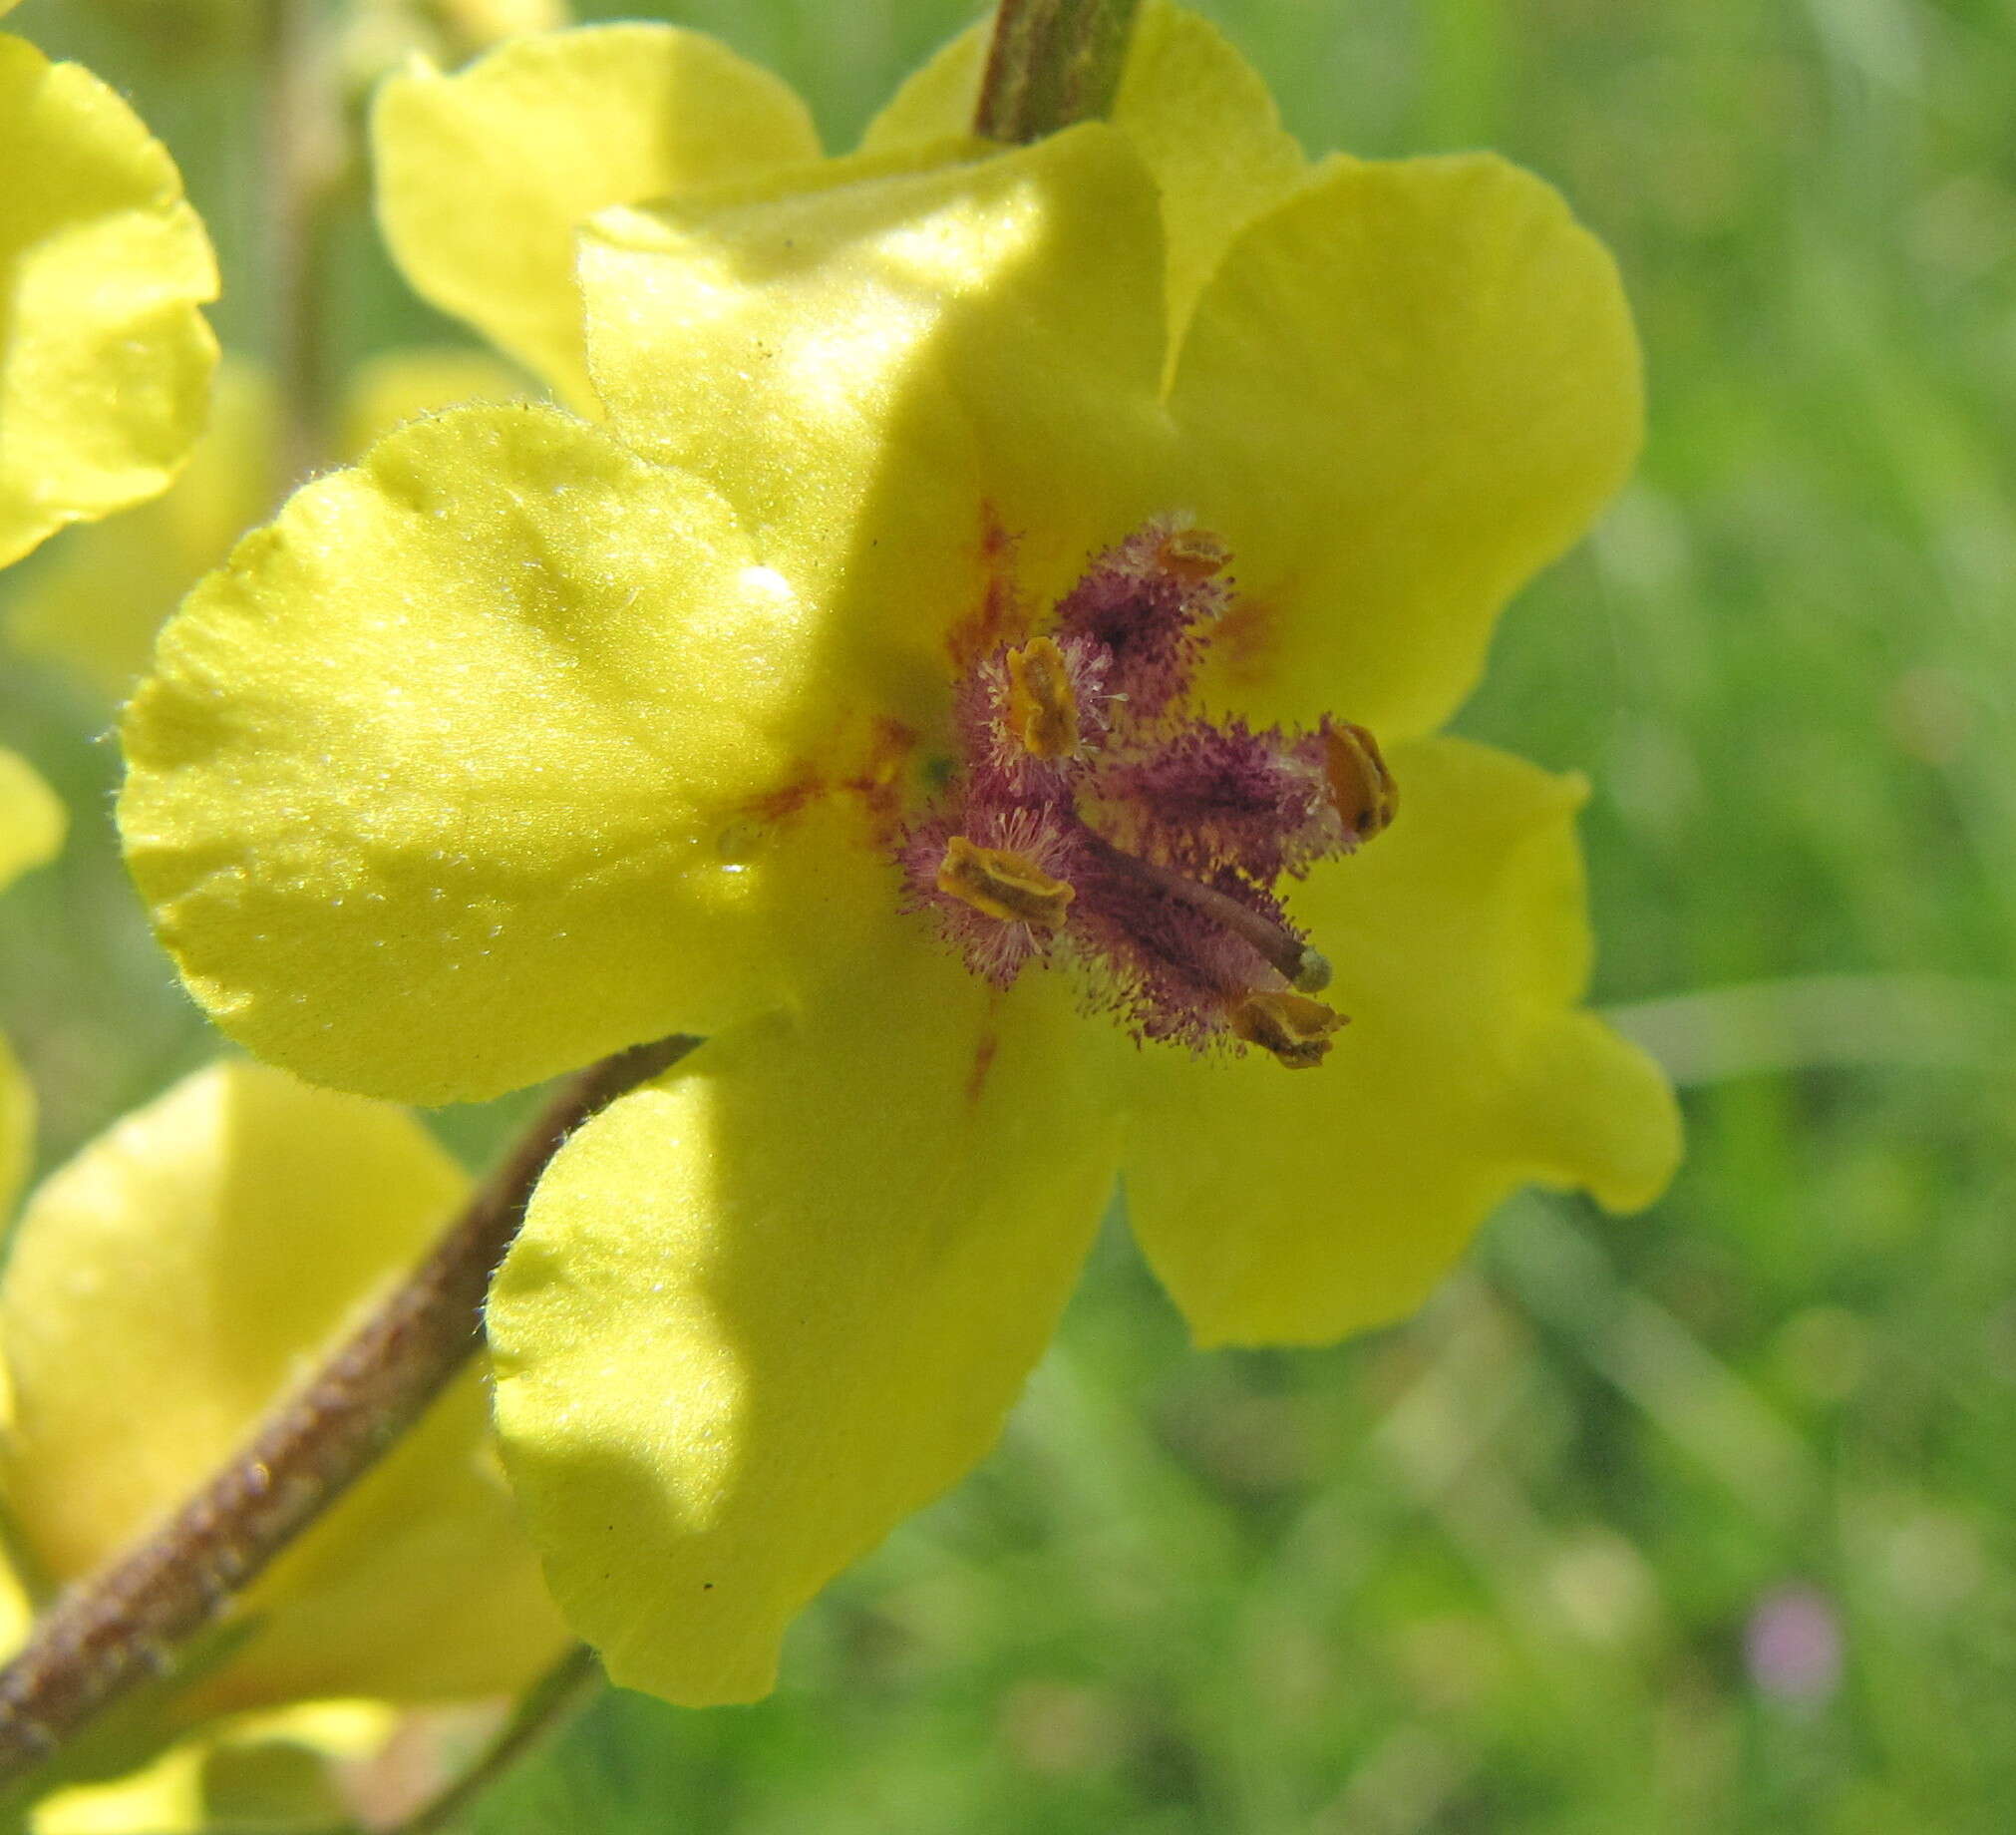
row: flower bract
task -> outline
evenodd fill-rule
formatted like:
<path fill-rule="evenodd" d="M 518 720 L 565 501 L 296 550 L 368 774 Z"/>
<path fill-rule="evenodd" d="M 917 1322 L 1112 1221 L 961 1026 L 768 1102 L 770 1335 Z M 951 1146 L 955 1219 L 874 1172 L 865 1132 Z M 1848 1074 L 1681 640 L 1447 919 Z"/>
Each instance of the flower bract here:
<path fill-rule="evenodd" d="M 389 96 L 378 117 L 386 217 L 419 285 L 593 397 L 594 422 L 544 408 L 460 410 L 410 426 L 298 496 L 185 603 L 130 716 L 123 820 L 133 868 L 192 990 L 250 1048 L 320 1082 L 417 1101 L 487 1096 L 673 1030 L 705 1033 L 702 1048 L 580 1130 L 547 1169 L 489 1313 L 508 1466 L 558 1598 L 619 1680 L 689 1703 L 750 1698 L 769 1686 L 783 1626 L 831 1575 L 982 1456 L 1050 1331 L 1120 1175 L 1136 1233 L 1202 1342 L 1316 1341 L 1404 1314 L 1502 1195 L 1530 1179 L 1631 1208 L 1657 1194 L 1678 1152 L 1672 1098 L 1650 1062 L 1579 1007 L 1589 967 L 1572 780 L 1436 732 L 1474 683 L 1504 599 L 1576 538 L 1630 468 L 1640 433 L 1638 353 L 1610 257 L 1545 184 L 1494 158 L 1305 163 L 1250 70 L 1194 15 L 1149 5 L 1114 118 L 1011 151 L 966 139 L 978 49 L 955 46 L 898 97 L 859 153 L 817 162 L 780 133 L 773 86 L 714 51 L 721 163 L 657 180 L 670 196 L 639 206 L 635 167 L 595 155 L 692 40 L 562 34 Z M 401 240 L 416 188 L 444 215 L 477 120 L 468 185 L 533 197 L 521 246 Z M 550 251 L 566 218 L 609 204 L 580 230 L 572 279 Z M 546 152 L 568 188 L 536 192 Z"/>

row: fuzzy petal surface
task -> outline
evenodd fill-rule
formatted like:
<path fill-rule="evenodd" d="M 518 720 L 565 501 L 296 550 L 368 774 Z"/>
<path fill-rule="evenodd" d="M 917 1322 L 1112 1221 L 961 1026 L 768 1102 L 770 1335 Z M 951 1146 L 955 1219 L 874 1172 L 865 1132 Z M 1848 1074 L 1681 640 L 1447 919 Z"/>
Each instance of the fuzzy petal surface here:
<path fill-rule="evenodd" d="M 1490 155 L 1371 164 L 1335 159 L 1236 239 L 1200 300 L 1176 366 L 1172 400 L 1191 481 L 1185 497 L 1231 545 L 1244 600 L 1214 648 L 1212 696 L 1258 718 L 1311 722 L 1327 708 L 1395 740 L 1435 729 L 1474 686 L 1498 610 L 1520 583 L 1574 541 L 1627 475 L 1640 443 L 1641 399 L 1637 345 L 1613 260 L 1547 184 Z"/>
<path fill-rule="evenodd" d="M 52 63 L 24 41 L 0 35 L 0 565 L 15 560 L 65 524 L 99 518 L 165 490 L 201 430 L 216 346 L 197 306 L 217 293 L 213 254 L 168 154 L 114 91 L 77 65 Z"/>
<path fill-rule="evenodd" d="M 114 1554 L 224 1460 L 261 1416 L 442 1229 L 465 1193 L 466 1179 L 408 1115 L 305 1086 L 274 1070 L 235 1061 L 196 1074 L 90 1146 L 33 1195 L 17 1227 L 0 1291 L 0 1333 L 14 1406 L 0 1449 L 12 1533 L 45 1584 L 71 1581 Z M 448 1393 L 411 1437 L 266 1573 L 239 1609 L 258 1627 L 228 1662 L 175 1704 L 192 1721 L 226 1710 L 355 1693 L 408 1701 L 509 1690 L 531 1679 L 565 1643 L 487 1447 L 482 1372 L 471 1372 Z"/>
<path fill-rule="evenodd" d="M 66 814 L 59 800 L 25 762 L 11 751 L 0 749 L 0 892 L 23 873 L 51 859 L 60 847 L 66 828 Z M 33 1092 L 4 1039 L 0 1037 L 0 1219 L 7 1215 L 29 1162 L 35 1115 Z"/>
<path fill-rule="evenodd" d="M 1000 997 L 895 918 L 818 1000 L 712 1040 L 657 1084 L 621 1100 L 569 1140 L 540 1184 L 525 1228 L 494 1286 L 490 1317 L 506 1465 L 561 1606 L 618 1681 L 687 1705 L 753 1699 L 771 1687 L 783 1629 L 823 1584 L 984 1456 L 1055 1323 L 1112 1186 L 1111 1058 L 1054 979 L 1033 976 Z"/>
<path fill-rule="evenodd" d="M 1422 1301 L 1496 1204 L 1522 1183 L 1585 1188 L 1613 1211 L 1647 1205 L 1668 1180 L 1679 1155 L 1678 1113 L 1664 1077 L 1645 1054 L 1580 1007 L 1591 953 L 1580 855 L 1572 827 L 1584 786 L 1472 742 L 1437 738 L 1400 747 L 1391 762 L 1403 793 L 1399 821 L 1355 858 L 1323 866 L 1288 901 L 1336 969 L 1325 1001 L 1352 1018 L 1319 1068 L 1291 1073 L 1258 1056 L 1211 1062 L 1144 1051 L 1126 1172 L 1131 1218 L 1146 1253 L 1203 1343 L 1323 1341 L 1403 1315 Z"/>
<path fill-rule="evenodd" d="M 321 1083 L 422 1103 L 485 1098 L 675 1029 L 709 1030 L 762 999 L 784 951 L 776 930 L 804 931 L 805 908 L 778 892 L 774 866 L 731 844 L 745 807 L 797 777 L 852 716 L 821 653 L 829 620 L 754 558 L 731 511 L 703 485 L 645 463 L 595 429 L 549 408 L 467 408 L 407 425 L 358 466 L 312 483 L 195 591 L 168 628 L 126 722 L 130 774 L 120 809 L 132 869 L 189 985 L 222 1027 L 264 1057 Z"/>
<path fill-rule="evenodd" d="M 986 616 L 993 570 L 1009 559 L 1033 596 L 1061 593 L 1092 548 L 1117 539 L 1161 504 L 1166 435 L 1155 397 L 1162 362 L 1161 251 L 1155 189 L 1122 135 L 1091 125 L 1016 152 L 976 157 L 977 142 L 879 158 L 847 159 L 737 191 L 599 217 L 582 240 L 581 267 L 591 369 L 616 432 L 646 456 L 708 476 L 745 517 L 763 560 L 831 608 L 838 626 L 878 663 L 884 704 L 919 720 L 927 683 L 942 708 L 947 632 Z"/>
<path fill-rule="evenodd" d="M 1193 11 L 1159 0 L 1148 0 L 1139 11 L 1122 83 L 1109 120 L 1130 139 L 1159 185 L 1167 241 L 1169 314 L 1174 348 L 1195 299 L 1237 228 L 1298 185 L 1308 165 L 1298 145 L 1281 127 L 1277 110 L 1263 80 L 1214 26 Z M 991 27 L 984 21 L 956 38 L 907 80 L 866 131 L 862 151 L 885 152 L 971 133 Z"/>
<path fill-rule="evenodd" d="M 574 286 L 574 231 L 594 211 L 819 159 L 820 145 L 805 106 L 783 82 L 703 34 L 661 25 L 628 23 L 515 39 L 452 77 L 421 64 L 381 89 L 372 126 L 380 223 L 390 249 L 412 286 L 432 303 L 465 320 L 547 381 L 562 398 L 585 408 L 592 404 L 580 347 L 580 302 Z"/>

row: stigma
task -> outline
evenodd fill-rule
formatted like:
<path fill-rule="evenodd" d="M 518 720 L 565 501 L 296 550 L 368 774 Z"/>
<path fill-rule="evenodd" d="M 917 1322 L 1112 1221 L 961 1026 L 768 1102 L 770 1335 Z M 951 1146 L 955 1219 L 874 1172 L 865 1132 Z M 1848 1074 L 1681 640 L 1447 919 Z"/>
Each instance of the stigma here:
<path fill-rule="evenodd" d="M 1044 619 L 1029 615 L 961 667 L 953 692 L 954 755 L 929 806 L 904 825 L 895 844 L 909 907 L 934 917 L 942 937 L 979 976 L 1003 988 L 1031 965 L 1060 965 L 1077 976 L 1087 1006 L 1110 1013 L 1139 1039 L 1208 1050 L 1260 1050 L 1288 1069 L 1318 1066 L 1346 1018 L 1319 999 L 1332 965 L 1288 914 L 1280 889 L 1320 861 L 1349 855 L 1392 824 L 1398 789 L 1370 730 L 1327 716 L 1311 730 L 1254 729 L 1236 719 L 1209 719 L 1196 705 L 1195 686 L 1215 629 L 1235 599 L 1228 548 L 1213 533 L 1166 517 L 1097 555 Z"/>

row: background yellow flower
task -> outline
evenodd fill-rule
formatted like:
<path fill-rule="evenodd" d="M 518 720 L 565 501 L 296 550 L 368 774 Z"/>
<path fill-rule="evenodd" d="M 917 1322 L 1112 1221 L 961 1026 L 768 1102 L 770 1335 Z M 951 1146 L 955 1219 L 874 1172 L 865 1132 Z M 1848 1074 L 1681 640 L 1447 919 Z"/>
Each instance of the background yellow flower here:
<path fill-rule="evenodd" d="M 201 427 L 216 346 L 197 307 L 216 293 L 214 257 L 172 162 L 115 91 L 77 64 L 53 63 L 23 39 L 0 35 L 0 566 L 19 557 L 68 522 L 95 519 L 160 493 L 184 461 Z"/>
<path fill-rule="evenodd" d="M 429 1245 L 467 1195 L 465 1176 L 412 1119 L 397 1110 L 309 1088 L 264 1067 L 230 1061 L 196 1073 L 93 1143 L 38 1187 L 12 1229 L 0 1292 L 0 1484 L 17 1641 L 34 1606 L 125 1550 L 231 1455 L 255 1423 Z M 153 1741 L 126 1727 L 129 1753 L 183 1733 L 199 1741 L 131 1800 L 118 1793 L 60 1805 L 50 1827 L 111 1826 L 160 1835 L 158 1791 L 198 1797 L 203 1740 L 281 1738 L 287 1724 L 229 1717 L 362 1696 L 385 1706 L 349 1720 L 346 1750 L 368 1750 L 390 1731 L 387 1708 L 515 1693 L 551 1665 L 569 1642 L 522 1540 L 489 1441 L 483 1372 L 473 1370 L 436 1403 L 419 1429 L 263 1576 L 207 1640 L 185 1684 L 149 1708 Z"/>
<path fill-rule="evenodd" d="M 0 893 L 22 873 L 48 861 L 61 845 L 66 815 L 55 797 L 18 755 L 0 749 Z M 34 1114 L 33 1093 L 4 1041 L 0 1037 L 0 1213 L 8 1209 L 29 1164 Z"/>
<path fill-rule="evenodd" d="M 61 661 L 114 699 L 123 699 L 146 664 L 158 628 L 182 595 L 272 507 L 280 487 L 277 420 L 272 379 L 248 360 L 228 359 L 220 373 L 207 427 L 180 476 L 160 498 L 93 527 L 68 533 L 31 568 L 13 602 L 10 634 L 23 649 Z M 522 377 L 509 366 L 476 350 L 439 347 L 389 351 L 369 359 L 352 374 L 341 407 L 338 447 L 342 457 L 355 457 L 392 427 L 458 402 L 516 400 L 526 391 Z"/>

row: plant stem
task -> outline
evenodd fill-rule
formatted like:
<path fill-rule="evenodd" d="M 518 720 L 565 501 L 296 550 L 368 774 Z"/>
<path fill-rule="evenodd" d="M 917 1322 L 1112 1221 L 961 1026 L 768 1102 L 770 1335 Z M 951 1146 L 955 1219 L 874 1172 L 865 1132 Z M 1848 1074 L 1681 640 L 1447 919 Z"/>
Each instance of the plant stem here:
<path fill-rule="evenodd" d="M 979 136 L 1010 144 L 1027 144 L 1082 121 L 1101 119 L 1110 112 L 1119 89 L 1139 0 L 1000 0 L 974 124 Z"/>
<path fill-rule="evenodd" d="M 585 1646 L 576 1646 L 531 1687 L 486 1750 L 448 1787 L 395 1829 L 392 1835 L 443 1835 L 508 1771 L 559 1732 L 594 1698 L 604 1683 L 596 1655 Z"/>
<path fill-rule="evenodd" d="M 262 232 L 271 362 L 278 403 L 273 455 L 275 498 L 283 497 L 329 459 L 330 391 L 328 348 L 331 216 L 351 155 L 320 0 L 265 0 L 260 44 Z"/>
<path fill-rule="evenodd" d="M 0 1787 L 12 1787 L 56 1758 L 64 1744 L 133 1690 L 171 1671 L 179 1646 L 219 1619 L 267 1565 L 394 1445 L 478 1349 L 489 1280 L 520 1226 L 530 1194 L 546 1164 L 570 1132 L 612 1099 L 663 1070 L 696 1041 L 679 1037 L 618 1052 L 572 1077 L 534 1120 L 423 1263 L 301 1389 L 266 1418 L 240 1453 L 174 1515 L 121 1559 L 66 1594 L 37 1626 L 26 1648 L 0 1673 Z"/>

